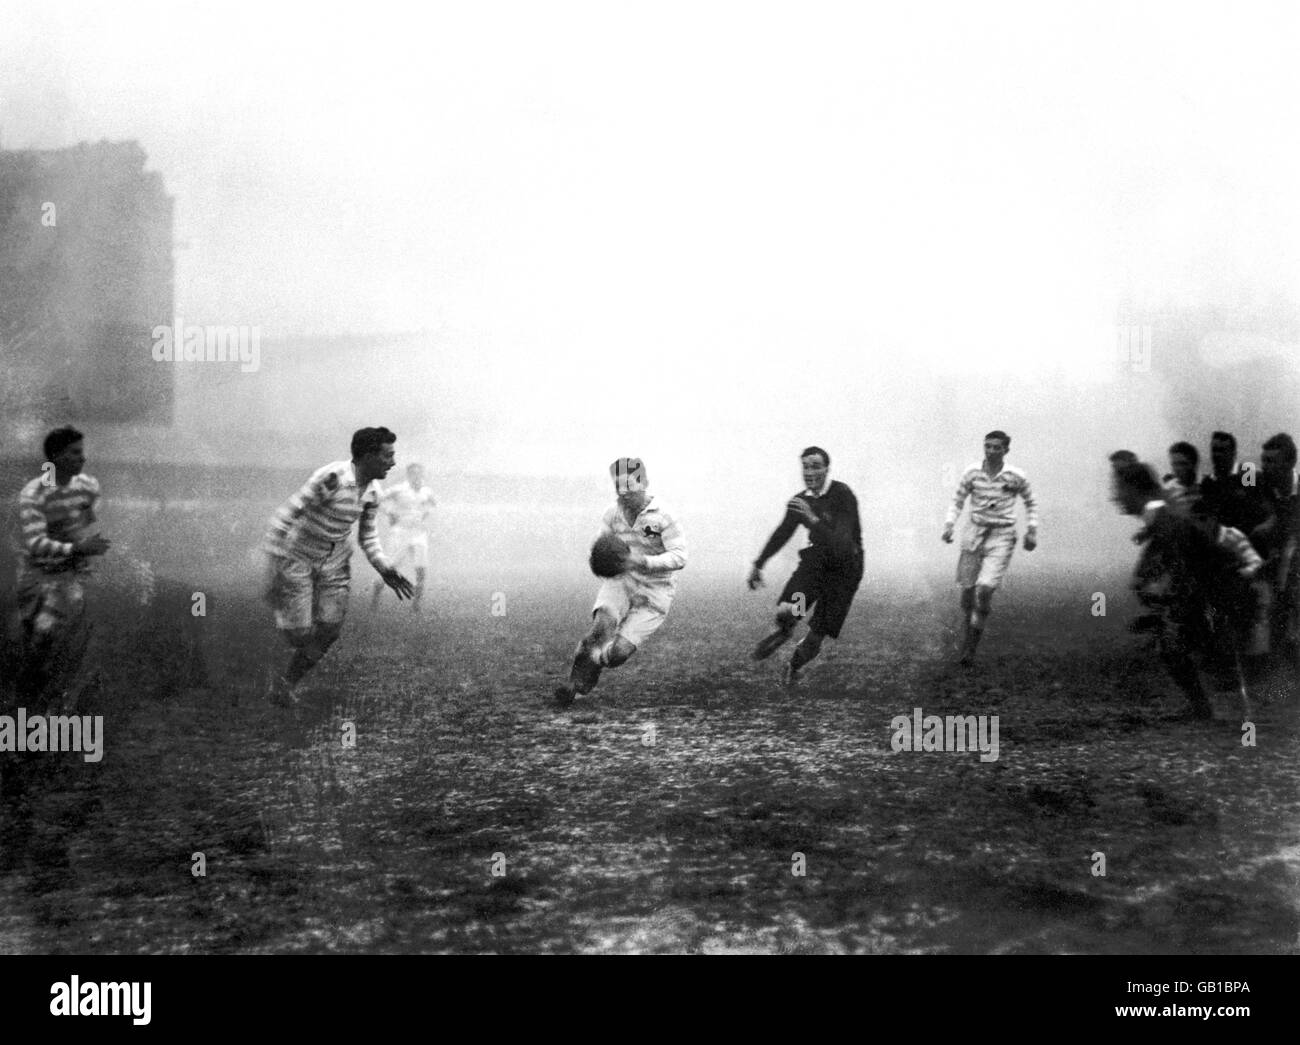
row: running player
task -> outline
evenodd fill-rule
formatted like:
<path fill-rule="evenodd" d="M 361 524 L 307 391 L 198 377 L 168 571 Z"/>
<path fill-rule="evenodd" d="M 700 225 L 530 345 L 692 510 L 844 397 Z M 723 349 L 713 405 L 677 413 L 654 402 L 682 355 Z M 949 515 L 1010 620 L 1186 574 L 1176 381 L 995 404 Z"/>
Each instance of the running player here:
<path fill-rule="evenodd" d="M 70 426 L 51 431 L 42 444 L 47 463 L 40 475 L 24 485 L 19 498 L 21 536 L 17 575 L 17 594 L 23 645 L 20 689 L 38 705 L 58 699 L 66 706 L 75 705 L 75 688 L 89 637 L 85 613 L 83 581 L 89 569 L 88 558 L 105 554 L 111 542 L 91 530 L 96 521 L 95 507 L 100 497 L 99 481 L 82 472 L 85 461 L 83 434 Z"/>
<path fill-rule="evenodd" d="M 1027 517 L 1024 545 L 1026 552 L 1036 549 L 1038 520 L 1036 503 L 1024 470 L 1003 464 L 1011 439 L 1004 431 L 994 430 L 984 437 L 984 461 L 967 467 L 960 480 L 941 535 L 945 544 L 953 541 L 954 528 L 968 497 L 971 501 L 971 511 L 959 558 L 957 580 L 962 589 L 960 602 L 965 628 L 960 662 L 964 667 L 971 664 L 991 610 L 992 598 L 1005 573 L 1016 544 L 1014 504 L 1017 496 L 1024 501 Z"/>
<path fill-rule="evenodd" d="M 436 503 L 431 489 L 424 484 L 424 473 L 422 465 L 413 462 L 406 467 L 407 481 L 384 491 L 379 495 L 379 504 L 386 512 L 389 525 L 394 566 L 400 569 L 409 561 L 414 567 L 416 579 L 411 604 L 413 612 L 418 612 L 425 587 L 429 555 L 429 521 Z M 386 584 L 382 579 L 376 582 L 373 591 L 373 605 L 377 606 Z"/>
<path fill-rule="evenodd" d="M 752 591 L 763 585 L 762 569 L 803 524 L 808 529 L 809 543 L 799 554 L 799 564 L 779 596 L 775 631 L 761 640 L 751 656 L 758 661 L 769 656 L 792 636 L 799 619 L 812 611 L 806 636 L 797 644 L 787 669 L 787 682 L 797 683 L 800 670 L 820 653 L 825 637 L 838 638 L 863 574 L 863 555 L 858 504 L 852 491 L 845 483 L 829 479 L 830 454 L 814 445 L 803 450 L 800 456 L 805 489 L 786 502 L 786 514 L 754 562 L 746 584 Z"/>
<path fill-rule="evenodd" d="M 270 680 L 269 695 L 274 703 L 293 704 L 295 687 L 338 638 L 346 611 L 350 585 L 351 527 L 359 520 L 359 539 L 365 555 L 387 585 L 402 598 L 413 595 L 413 585 L 386 559 L 377 536 L 378 482 L 393 467 L 395 434 L 384 427 L 359 429 L 351 439 L 351 460 L 335 461 L 316 470 L 300 490 L 275 512 L 264 546 L 269 556 L 267 600 L 275 611 L 277 625 L 294 651 L 285 672 Z"/>
<path fill-rule="evenodd" d="M 554 691 L 557 706 L 569 707 L 577 695 L 589 693 L 596 685 L 603 667 L 616 667 L 626 662 L 665 621 L 675 593 L 676 573 L 686 565 L 687 551 L 681 527 L 663 504 L 647 493 L 648 480 L 642 461 L 636 458 L 619 458 L 609 467 L 618 501 L 604 512 L 599 533 L 617 535 L 629 548 L 625 572 L 602 581 L 592 612 L 593 626 L 579 644 L 568 681 Z"/>

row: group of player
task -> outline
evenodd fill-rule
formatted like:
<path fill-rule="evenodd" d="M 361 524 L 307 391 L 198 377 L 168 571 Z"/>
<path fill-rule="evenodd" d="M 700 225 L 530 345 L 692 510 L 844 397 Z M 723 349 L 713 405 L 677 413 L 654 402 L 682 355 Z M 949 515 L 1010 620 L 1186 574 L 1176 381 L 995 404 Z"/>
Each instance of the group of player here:
<path fill-rule="evenodd" d="M 1287 435 L 1266 441 L 1259 471 L 1237 467 L 1233 436 L 1217 431 L 1211 441 L 1212 474 L 1196 482 L 1196 448 L 1180 442 L 1170 449 L 1172 471 L 1163 480 L 1127 450 L 1112 455 L 1115 499 L 1123 511 L 1144 518 L 1135 584 L 1148 612 L 1137 625 L 1159 632 L 1163 658 L 1199 718 L 1212 713 L 1199 673 L 1198 650 L 1233 659 L 1240 681 L 1262 678 L 1279 657 L 1294 666 L 1296 642 L 1296 445 Z M 419 465 L 408 465 L 406 482 L 385 490 L 380 483 L 394 467 L 396 435 L 385 427 L 355 431 L 349 457 L 320 467 L 275 513 L 263 545 L 267 558 L 265 597 L 292 652 L 284 669 L 271 671 L 267 693 L 274 703 L 294 704 L 298 685 L 338 639 L 348 609 L 353 526 L 363 552 L 380 577 L 372 598 L 377 602 L 386 586 L 418 607 L 428 576 L 428 522 L 435 503 Z M 24 648 L 23 677 L 27 691 L 57 692 L 76 676 L 86 636 L 83 583 L 89 560 L 111 548 L 94 530 L 100 484 L 84 473 L 83 434 L 65 427 L 50 433 L 44 445 L 48 466 L 22 489 L 18 598 Z M 626 663 L 666 620 L 688 552 L 679 519 L 651 493 L 645 464 L 627 456 L 609 466 L 616 500 L 603 514 L 597 541 L 611 540 L 618 550 L 598 589 L 589 628 L 579 642 L 567 680 L 553 690 L 555 703 L 565 708 L 595 687 L 602 670 Z M 819 446 L 800 451 L 803 488 L 786 502 L 783 517 L 753 563 L 746 582 L 752 591 L 764 585 L 763 568 L 802 527 L 808 532 L 797 567 L 778 596 L 774 630 L 757 644 L 752 657 L 765 660 L 792 638 L 801 620 L 808 625 L 784 672 L 792 684 L 829 638 L 838 638 L 863 576 L 862 530 L 857 500 L 849 486 L 830 477 L 831 456 Z M 1017 544 L 1016 500 L 1024 502 L 1024 549 L 1033 551 L 1038 541 L 1038 508 L 1025 471 L 1005 463 L 1012 439 L 997 429 L 983 437 L 984 458 L 963 470 L 940 535 L 949 544 L 965 507 L 970 506 L 957 566 L 963 634 L 959 663 L 972 665 L 999 587 Z M 378 538 L 377 518 L 386 511 L 396 555 L 389 557 Z M 409 562 L 416 573 L 414 583 L 400 569 Z"/>
<path fill-rule="evenodd" d="M 1289 434 L 1280 433 L 1263 442 L 1259 466 L 1237 464 L 1237 441 L 1231 433 L 1216 430 L 1210 438 L 1211 472 L 1198 477 L 1199 454 L 1194 445 L 1182 440 L 1169 447 L 1170 471 L 1162 477 L 1129 450 L 1111 454 L 1115 500 L 1122 512 L 1142 519 L 1143 525 L 1133 539 L 1142 547 L 1133 582 L 1145 612 L 1134 621 L 1135 630 L 1154 632 L 1168 671 L 1188 698 L 1190 717 L 1209 720 L 1214 714 L 1202 673 L 1239 690 L 1247 707 L 1251 691 L 1293 693 L 1300 656 L 1300 557 L 1296 553 L 1300 514 L 1297 510 L 1297 446 Z"/>

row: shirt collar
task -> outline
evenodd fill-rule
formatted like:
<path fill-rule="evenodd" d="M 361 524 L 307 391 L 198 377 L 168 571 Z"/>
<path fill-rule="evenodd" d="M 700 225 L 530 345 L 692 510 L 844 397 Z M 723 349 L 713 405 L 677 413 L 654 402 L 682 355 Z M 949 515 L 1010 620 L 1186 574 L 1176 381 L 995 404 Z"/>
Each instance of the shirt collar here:
<path fill-rule="evenodd" d="M 805 492 L 815 497 L 821 497 L 825 496 L 831 484 L 832 480 L 828 473 L 823 486 L 820 491 L 814 491 L 810 488 L 806 488 Z"/>

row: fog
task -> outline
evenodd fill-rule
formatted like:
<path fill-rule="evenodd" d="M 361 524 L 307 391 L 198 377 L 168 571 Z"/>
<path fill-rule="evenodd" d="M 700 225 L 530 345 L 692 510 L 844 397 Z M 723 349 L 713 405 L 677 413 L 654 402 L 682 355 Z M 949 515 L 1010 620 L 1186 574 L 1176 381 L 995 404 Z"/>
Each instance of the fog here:
<path fill-rule="evenodd" d="M 1123 446 L 1164 468 L 1168 443 L 1189 437 L 1207 458 L 1211 430 L 1234 430 L 1247 460 L 1269 434 L 1297 429 L 1300 262 L 1297 12 L 1285 4 L 1236 7 L 977 5 L 829 5 L 369 4 L 305 15 L 299 7 L 235 3 L 195 12 L 160 3 L 102 5 L 0 1 L 0 147 L 57 150 L 85 141 L 138 141 L 175 202 L 174 312 L 188 323 L 260 328 L 259 364 L 139 361 L 175 369 L 175 405 L 169 424 L 107 423 L 7 405 L 4 458 L 31 468 L 44 429 L 72 420 L 87 432 L 90 462 L 125 528 L 148 501 L 230 501 L 229 561 L 246 565 L 259 520 L 319 464 L 344 457 L 353 428 L 381 423 L 397 431 L 399 464 L 422 460 L 440 503 L 436 552 L 447 569 L 577 569 L 611 491 L 606 468 L 619 455 L 643 457 L 655 495 L 678 510 L 692 550 L 691 570 L 741 575 L 800 484 L 798 451 L 819 444 L 861 501 L 869 564 L 948 572 L 956 556 L 937 537 L 961 467 L 979 458 L 983 433 L 1004 428 L 1039 497 L 1042 545 L 1025 570 L 1074 569 L 1131 558 L 1128 523 L 1108 503 L 1106 454 Z"/>

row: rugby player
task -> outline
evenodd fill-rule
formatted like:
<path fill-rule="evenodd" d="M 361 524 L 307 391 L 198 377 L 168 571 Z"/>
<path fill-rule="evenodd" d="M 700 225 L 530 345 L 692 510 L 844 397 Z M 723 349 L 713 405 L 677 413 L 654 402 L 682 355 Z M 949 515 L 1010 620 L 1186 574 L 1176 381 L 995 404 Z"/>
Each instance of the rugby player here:
<path fill-rule="evenodd" d="M 429 520 L 436 505 L 432 490 L 424 484 L 423 465 L 412 463 L 406 467 L 407 481 L 380 492 L 379 505 L 386 511 L 393 551 L 392 562 L 400 570 L 409 560 L 415 571 L 415 586 L 411 602 L 412 612 L 418 612 L 425 587 L 429 555 Z M 373 592 L 373 605 L 377 605 L 387 583 L 381 579 L 376 581 Z"/>
<path fill-rule="evenodd" d="M 952 543 L 956 523 L 968 497 L 971 502 L 971 511 L 958 562 L 957 581 L 961 588 L 960 604 L 965 626 L 960 662 L 964 667 L 972 664 L 990 612 L 993 595 L 1004 576 L 1016 544 L 1014 505 L 1017 497 L 1023 500 L 1026 512 L 1025 551 L 1033 551 L 1037 546 L 1038 513 L 1036 503 L 1025 471 L 1003 463 L 1012 441 L 1004 431 L 994 430 L 984 437 L 984 461 L 967 467 L 959 482 L 953 502 L 948 511 L 941 537 L 945 543 Z"/>
<path fill-rule="evenodd" d="M 591 629 L 578 645 L 568 681 L 554 690 L 556 706 L 569 707 L 577 695 L 589 693 L 596 685 L 603 668 L 614 668 L 626 662 L 664 623 L 676 591 L 676 573 L 686 566 L 687 550 L 681 527 L 666 507 L 647 492 L 648 479 L 641 459 L 621 457 L 609 466 L 617 501 L 603 513 L 599 535 L 614 534 L 629 547 L 624 573 L 602 580 L 593 608 Z"/>
<path fill-rule="evenodd" d="M 82 473 L 85 462 L 84 434 L 68 426 L 48 433 L 42 445 L 47 462 L 40 475 L 23 486 L 19 498 L 20 550 L 17 567 L 17 597 L 23 645 L 23 661 L 20 671 L 20 689 L 42 706 L 49 700 L 61 700 L 66 708 L 75 701 L 74 689 L 89 638 L 83 582 L 89 568 L 87 559 L 107 553 L 111 542 L 92 531 L 101 489 L 97 479 Z"/>
<path fill-rule="evenodd" d="M 751 591 L 763 585 L 762 569 L 770 558 L 779 552 L 802 524 L 808 528 L 809 542 L 799 553 L 799 564 L 777 599 L 776 630 L 761 640 L 751 655 L 755 660 L 766 659 L 791 637 L 800 618 L 811 612 L 805 637 L 796 645 L 785 674 L 788 683 L 797 683 L 801 669 L 820 653 L 825 637 L 838 638 L 863 575 L 863 555 L 857 498 L 846 484 L 829 478 L 830 455 L 820 447 L 810 446 L 800 453 L 805 489 L 787 501 L 785 515 L 752 565 L 747 584 Z"/>
<path fill-rule="evenodd" d="M 370 563 L 399 598 L 411 597 L 414 587 L 385 556 L 377 536 L 378 483 L 393 466 L 395 434 L 385 427 L 356 430 L 351 441 L 351 460 L 335 461 L 316 470 L 299 491 L 277 510 L 263 546 L 268 555 L 268 582 L 266 598 L 274 610 L 277 626 L 294 651 L 283 675 L 273 673 L 268 689 L 271 700 L 282 705 L 295 703 L 295 688 L 338 638 L 346 612 L 350 586 L 351 528 L 359 520 L 359 542 Z"/>

